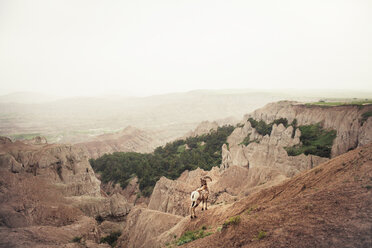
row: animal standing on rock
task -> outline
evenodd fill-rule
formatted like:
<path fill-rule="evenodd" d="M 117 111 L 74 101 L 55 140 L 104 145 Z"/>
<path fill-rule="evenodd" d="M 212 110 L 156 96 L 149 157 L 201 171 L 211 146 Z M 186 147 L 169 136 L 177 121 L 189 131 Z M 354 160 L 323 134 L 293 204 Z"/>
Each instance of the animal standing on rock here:
<path fill-rule="evenodd" d="M 212 180 L 209 176 L 205 176 L 205 177 L 200 178 L 201 182 L 201 187 L 191 193 L 191 206 L 190 210 L 191 214 L 191 218 L 195 218 L 197 217 L 195 214 L 195 209 L 202 201 L 202 212 L 204 209 L 204 203 L 205 205 L 205 210 L 207 210 L 207 202 L 209 194 L 209 190 L 208 188 L 206 179 L 210 179 L 212 182 Z"/>

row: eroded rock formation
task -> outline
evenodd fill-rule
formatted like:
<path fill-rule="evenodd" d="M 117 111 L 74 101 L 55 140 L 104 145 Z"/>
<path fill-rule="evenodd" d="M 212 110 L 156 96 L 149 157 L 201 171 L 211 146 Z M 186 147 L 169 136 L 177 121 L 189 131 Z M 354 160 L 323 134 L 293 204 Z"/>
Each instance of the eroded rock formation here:
<path fill-rule="evenodd" d="M 99 244 L 100 238 L 102 237 L 99 224 L 94 218 L 98 216 L 117 220 L 124 219 L 132 207 L 123 196 L 116 194 L 109 197 L 101 197 L 100 182 L 96 177 L 83 150 L 67 145 L 50 145 L 43 142 L 24 142 L 18 141 L 14 142 L 6 138 L 1 138 L 0 149 L 0 247 L 75 247 L 72 241 L 74 238 L 88 247 L 110 247 L 105 244 Z"/>

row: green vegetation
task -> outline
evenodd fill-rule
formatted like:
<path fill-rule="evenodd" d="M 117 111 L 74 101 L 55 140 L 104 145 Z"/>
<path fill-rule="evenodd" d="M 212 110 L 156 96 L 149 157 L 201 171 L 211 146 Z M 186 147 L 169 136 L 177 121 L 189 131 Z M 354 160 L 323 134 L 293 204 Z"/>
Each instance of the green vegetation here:
<path fill-rule="evenodd" d="M 333 142 L 336 136 L 336 130 L 324 130 L 319 123 L 318 124 L 301 126 L 299 128 L 301 132 L 301 136 L 300 139 L 302 143 L 302 146 L 287 147 L 285 148 L 289 156 L 295 156 L 299 155 L 303 153 L 306 155 L 311 154 L 316 155 L 322 157 L 327 157 L 329 158 L 331 154 L 331 150 Z"/>
<path fill-rule="evenodd" d="M 250 138 L 250 134 L 248 134 L 240 144 L 241 145 L 245 145 L 246 146 L 251 143 Z"/>
<path fill-rule="evenodd" d="M 111 234 L 107 236 L 101 238 L 100 243 L 106 243 L 110 245 L 112 247 L 114 247 L 116 244 L 118 238 L 120 237 L 121 233 L 120 231 L 116 232 L 109 233 Z"/>
<path fill-rule="evenodd" d="M 366 112 L 362 114 L 361 124 L 362 126 L 364 122 L 367 121 L 368 118 L 372 116 L 372 111 L 367 111 L 369 112 Z"/>
<path fill-rule="evenodd" d="M 290 124 L 293 128 L 292 134 L 291 136 L 292 140 L 295 136 L 296 129 L 297 127 L 297 119 L 293 119 L 292 123 Z"/>
<path fill-rule="evenodd" d="M 75 236 L 72 240 L 72 242 L 76 243 L 80 243 L 82 238 L 81 236 Z"/>
<path fill-rule="evenodd" d="M 205 229 L 199 229 L 201 230 L 189 231 L 185 232 L 176 242 L 177 246 L 184 245 L 182 244 L 188 243 L 197 239 L 203 238 L 212 234 L 214 233 L 210 232 L 205 232 Z"/>
<path fill-rule="evenodd" d="M 40 133 L 26 133 L 24 134 L 17 134 L 9 135 L 9 137 L 15 140 L 27 140 L 32 139 L 38 136 L 42 136 L 41 135 Z"/>
<path fill-rule="evenodd" d="M 225 228 L 226 228 L 230 225 L 237 225 L 241 222 L 241 218 L 238 214 L 237 216 L 230 217 L 227 221 L 224 222 L 222 227 Z"/>
<path fill-rule="evenodd" d="M 244 214 L 248 214 L 248 215 L 252 213 L 252 210 L 253 212 L 256 208 L 257 210 L 257 206 L 255 205 L 249 208 L 244 211 Z"/>
<path fill-rule="evenodd" d="M 330 99 L 329 101 L 325 100 L 320 100 L 317 102 L 307 103 L 306 106 L 315 106 L 313 105 L 320 106 L 330 107 L 335 106 L 341 106 L 350 105 L 361 106 L 365 105 L 372 104 L 372 100 L 370 99 Z"/>
<path fill-rule="evenodd" d="M 232 126 L 223 126 L 212 132 L 201 136 L 187 138 L 186 140 L 178 140 L 167 144 L 163 147 L 159 147 L 155 149 L 154 153 L 150 154 L 145 154 L 130 152 L 118 152 L 111 154 L 107 154 L 95 160 L 91 158 L 90 162 L 94 171 L 101 174 L 101 180 L 105 183 L 112 181 L 120 184 L 124 189 L 133 177 L 137 176 L 139 180 L 139 186 L 143 196 L 147 196 L 151 195 L 154 186 L 159 179 L 163 176 L 172 179 L 176 179 L 186 170 L 193 170 L 199 167 L 205 170 L 209 170 L 214 166 L 219 166 L 221 163 L 221 147 L 235 128 Z"/>
<path fill-rule="evenodd" d="M 259 232 L 256 238 L 258 240 L 260 240 L 266 237 L 267 235 L 268 234 L 264 231 L 263 230 L 259 231 Z"/>
<path fill-rule="evenodd" d="M 258 139 L 250 140 L 250 134 L 248 134 L 248 136 L 239 144 L 242 145 L 247 146 L 252 143 L 259 143 L 259 140 Z"/>
<path fill-rule="evenodd" d="M 245 126 L 243 125 L 245 124 L 240 123 L 236 124 L 237 129 L 238 128 L 241 128 Z"/>
<path fill-rule="evenodd" d="M 258 133 L 264 136 L 268 134 L 269 135 L 270 135 L 272 130 L 272 126 L 275 124 L 277 125 L 282 124 L 286 127 L 288 127 L 288 120 L 285 118 L 283 118 L 277 119 L 272 122 L 268 124 L 262 120 L 258 121 L 254 120 L 253 118 L 249 118 L 248 120 L 251 124 L 252 127 L 255 128 Z"/>

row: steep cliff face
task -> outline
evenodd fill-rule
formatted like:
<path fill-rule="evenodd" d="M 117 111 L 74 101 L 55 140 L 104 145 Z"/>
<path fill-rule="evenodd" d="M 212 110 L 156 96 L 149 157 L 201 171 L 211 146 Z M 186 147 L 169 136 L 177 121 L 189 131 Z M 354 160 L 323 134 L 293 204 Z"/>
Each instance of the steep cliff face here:
<path fill-rule="evenodd" d="M 109 196 L 116 194 L 119 194 L 123 196 L 127 201 L 129 203 L 133 205 L 145 207 L 148 205 L 150 199 L 141 195 L 141 190 L 140 192 L 138 178 L 134 176 L 129 182 L 127 186 L 123 189 L 120 185 L 121 184 L 117 183 L 110 182 L 106 184 L 102 183 L 101 187 L 105 193 L 106 192 Z"/>
<path fill-rule="evenodd" d="M 226 161 L 221 164 L 221 169 L 224 169 L 226 164 L 241 166 L 249 168 L 270 168 L 281 172 L 286 177 L 291 177 L 301 171 L 309 169 L 327 160 L 328 159 L 312 155 L 307 155 L 302 154 L 298 156 L 289 156 L 283 147 L 292 146 L 300 143 L 299 138 L 301 134 L 298 128 L 293 138 L 292 137 L 293 127 L 289 126 L 287 129 L 281 124 L 277 125 L 273 125 L 272 131 L 270 136 L 267 135 L 263 137 L 247 122 L 242 128 L 236 128 L 228 140 L 230 146 L 230 150 L 225 152 L 223 147 L 222 150 L 222 161 Z M 250 142 L 247 146 L 241 143 L 249 134 Z"/>
<path fill-rule="evenodd" d="M 116 193 L 108 197 L 93 197 L 87 196 L 73 197 L 67 198 L 72 201 L 72 205 L 78 208 L 84 212 L 87 216 L 94 217 L 98 217 L 104 219 L 119 221 L 123 221 L 133 207 L 133 204 L 128 203 L 125 197 L 120 194 Z"/>

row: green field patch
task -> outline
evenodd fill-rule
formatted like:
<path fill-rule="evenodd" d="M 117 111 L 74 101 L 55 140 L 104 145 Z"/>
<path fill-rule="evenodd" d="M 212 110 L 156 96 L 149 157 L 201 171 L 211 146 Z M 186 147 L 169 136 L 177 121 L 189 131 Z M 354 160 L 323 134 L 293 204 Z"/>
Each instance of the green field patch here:
<path fill-rule="evenodd" d="M 307 103 L 304 105 L 309 106 L 324 106 L 328 107 L 337 106 L 346 106 L 351 105 L 360 106 L 372 104 L 372 99 L 342 99 L 338 100 L 334 99 L 336 100 L 331 101 L 333 100 L 326 101 L 328 100 L 321 100 L 317 102 Z"/>

